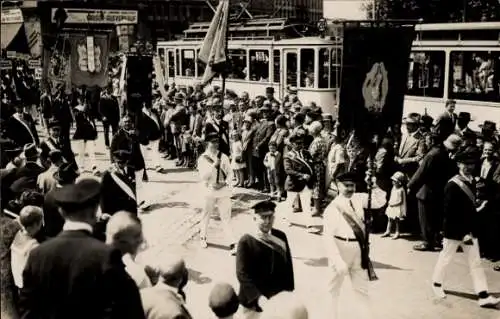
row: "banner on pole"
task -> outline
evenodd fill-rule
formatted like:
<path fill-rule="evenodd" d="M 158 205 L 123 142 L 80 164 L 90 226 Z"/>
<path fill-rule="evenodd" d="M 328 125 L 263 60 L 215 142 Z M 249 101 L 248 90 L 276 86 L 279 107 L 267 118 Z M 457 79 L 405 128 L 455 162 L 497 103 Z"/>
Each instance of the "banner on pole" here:
<path fill-rule="evenodd" d="M 408 68 L 408 60 L 414 35 L 414 25 L 392 25 L 390 26 L 362 26 L 348 27 L 344 28 L 343 47 L 343 54 L 339 110 L 339 121 L 342 132 L 355 132 L 360 141 L 364 146 L 372 140 L 375 135 L 382 136 L 391 128 L 401 123 Z"/>
<path fill-rule="evenodd" d="M 81 34 L 73 34 L 71 38 L 71 82 L 77 86 L 88 86 L 86 87 L 98 86 L 104 88 L 107 84 L 108 63 L 109 43 L 109 39 L 107 35 L 100 35 L 88 36 Z"/>

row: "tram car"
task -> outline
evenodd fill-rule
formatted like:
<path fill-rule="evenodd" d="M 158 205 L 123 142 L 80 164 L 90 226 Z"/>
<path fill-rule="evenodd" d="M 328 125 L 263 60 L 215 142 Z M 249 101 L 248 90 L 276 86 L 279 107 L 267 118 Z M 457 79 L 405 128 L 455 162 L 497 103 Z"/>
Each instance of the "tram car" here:
<path fill-rule="evenodd" d="M 454 99 L 457 103 L 456 112 L 465 111 L 471 113 L 473 118 L 472 127 L 476 127 L 485 120 L 500 122 L 500 22 L 479 22 L 477 23 L 456 23 L 422 24 L 416 25 L 415 38 L 409 58 L 409 68 L 404 108 L 404 113 L 415 112 L 435 117 L 443 111 L 446 99 Z M 266 87 L 274 87 L 277 99 L 283 99 L 287 93 L 287 87 L 296 87 L 299 99 L 306 104 L 314 102 L 326 112 L 337 114 L 337 110 L 342 66 L 342 38 L 336 34 L 325 36 L 302 36 L 286 38 L 269 34 L 243 37 L 231 36 L 232 26 L 228 44 L 228 57 L 231 64 L 231 73 L 226 80 L 226 87 L 236 92 L 248 92 L 251 97 L 264 94 Z M 204 72 L 204 64 L 198 61 L 198 53 L 203 41 L 203 33 L 197 37 L 191 36 L 195 31 L 188 29 L 183 39 L 171 41 L 161 41 L 157 43 L 157 53 L 160 59 L 166 83 L 183 86 L 194 85 L 200 82 Z M 221 86 L 221 79 L 216 77 L 211 84 Z M 203 32 L 203 28 L 197 28 Z"/>

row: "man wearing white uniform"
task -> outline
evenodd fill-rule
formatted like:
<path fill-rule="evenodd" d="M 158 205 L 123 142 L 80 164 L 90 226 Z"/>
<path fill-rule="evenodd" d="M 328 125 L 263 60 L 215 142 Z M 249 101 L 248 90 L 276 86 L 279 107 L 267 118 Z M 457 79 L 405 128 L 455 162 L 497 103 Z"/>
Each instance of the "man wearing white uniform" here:
<path fill-rule="evenodd" d="M 232 179 L 230 162 L 228 156 L 220 152 L 219 147 L 219 135 L 215 133 L 210 133 L 205 136 L 205 140 L 207 144 L 206 151 L 202 154 L 198 160 L 198 169 L 201 181 L 204 198 L 203 216 L 200 225 L 200 241 L 203 248 L 207 248 L 207 230 L 210 216 L 217 207 L 222 224 L 228 240 L 230 240 L 231 255 L 236 255 L 235 242 L 230 223 L 231 217 L 231 191 L 230 184 Z"/>
<path fill-rule="evenodd" d="M 329 290 L 332 296 L 334 318 L 339 318 L 338 305 L 342 284 L 346 276 L 350 277 L 357 301 L 357 306 L 359 314 L 355 317 L 361 319 L 370 318 L 368 291 L 368 281 L 377 279 L 368 256 L 368 244 L 366 240 L 366 229 L 364 221 L 364 211 L 368 206 L 368 193 L 355 193 L 356 175 L 349 172 L 337 176 L 339 194 L 327 207 L 324 214 L 324 232 L 323 236 L 332 276 L 329 282 Z M 385 193 L 375 186 L 372 190 L 371 208 L 381 208 L 386 202 Z M 366 174 L 371 178 L 371 171 Z M 377 185 L 374 181 L 371 185 Z"/>

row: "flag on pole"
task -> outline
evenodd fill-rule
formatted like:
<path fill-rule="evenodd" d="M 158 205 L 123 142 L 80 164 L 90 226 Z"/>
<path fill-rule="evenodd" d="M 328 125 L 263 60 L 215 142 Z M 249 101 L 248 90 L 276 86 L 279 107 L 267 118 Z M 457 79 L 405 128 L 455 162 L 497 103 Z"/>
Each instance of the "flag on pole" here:
<path fill-rule="evenodd" d="M 210 25 L 201 47 L 198 59 L 207 65 L 202 80 L 202 84 L 204 85 L 211 81 L 216 74 L 216 73 L 221 71 L 227 60 L 226 51 L 226 37 L 229 14 L 229 0 L 221 0 L 219 3 L 213 19 Z"/>

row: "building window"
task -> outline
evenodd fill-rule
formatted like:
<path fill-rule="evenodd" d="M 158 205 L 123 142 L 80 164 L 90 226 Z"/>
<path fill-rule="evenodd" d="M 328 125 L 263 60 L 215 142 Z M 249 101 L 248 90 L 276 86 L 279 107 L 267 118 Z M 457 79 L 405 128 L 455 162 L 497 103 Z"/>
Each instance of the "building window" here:
<path fill-rule="evenodd" d="M 297 85 L 297 53 L 293 52 L 287 52 L 286 55 L 286 85 L 289 86 L 296 87 Z"/>
<path fill-rule="evenodd" d="M 246 79 L 247 69 L 247 54 L 246 50 L 240 49 L 236 49 L 232 50 L 229 50 L 229 60 L 231 65 L 230 70 L 230 74 L 229 72 L 228 78 L 233 79 L 239 79 L 243 80 Z"/>
<path fill-rule="evenodd" d="M 281 56 L 280 54 L 280 50 L 273 50 L 273 62 L 274 60 L 273 67 L 273 81 L 274 83 L 278 83 L 281 81 L 280 76 L 281 72 L 280 65 L 280 60 Z"/>
<path fill-rule="evenodd" d="M 252 81 L 269 82 L 269 50 L 250 50 L 250 80 Z"/>
<path fill-rule="evenodd" d="M 195 61 L 194 50 L 192 49 L 186 49 L 182 50 L 182 74 L 183 76 L 192 77 L 194 76 L 195 65 Z"/>
<path fill-rule="evenodd" d="M 320 88 L 324 89 L 329 87 L 330 62 L 330 53 L 329 49 L 325 48 L 321 48 L 319 51 L 319 69 L 318 88 Z"/>
<path fill-rule="evenodd" d="M 488 101 L 500 102 L 500 83 L 499 79 L 500 59 L 500 52 L 476 51 L 452 51 L 450 57 L 450 75 L 449 94 L 450 98 L 467 100 Z"/>
<path fill-rule="evenodd" d="M 168 53 L 167 57 L 168 59 L 168 77 L 175 77 L 175 59 L 174 52 L 169 50 Z"/>
<path fill-rule="evenodd" d="M 206 67 L 205 64 L 198 59 L 197 60 L 197 76 L 199 77 L 203 77 L 205 70 Z M 197 57 L 199 57 L 200 49 L 198 49 L 197 52 Z"/>
<path fill-rule="evenodd" d="M 431 97 L 443 97 L 444 89 L 444 78 L 445 56 L 445 51 L 421 51 L 417 52 L 411 52 L 408 79 L 408 95 Z"/>
<path fill-rule="evenodd" d="M 301 61 L 300 70 L 300 87 L 305 88 L 310 88 L 314 87 L 314 76 L 315 78 L 314 69 L 314 60 L 315 62 L 314 53 L 314 49 L 300 49 L 301 58 L 300 56 Z"/>
<path fill-rule="evenodd" d="M 330 88 L 340 89 L 341 74 L 342 54 L 342 49 L 340 48 L 335 48 L 331 50 L 330 71 Z"/>

